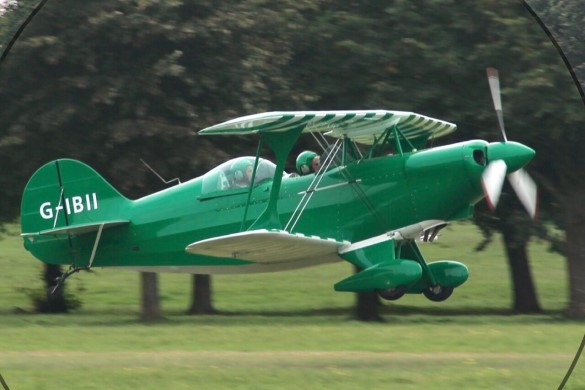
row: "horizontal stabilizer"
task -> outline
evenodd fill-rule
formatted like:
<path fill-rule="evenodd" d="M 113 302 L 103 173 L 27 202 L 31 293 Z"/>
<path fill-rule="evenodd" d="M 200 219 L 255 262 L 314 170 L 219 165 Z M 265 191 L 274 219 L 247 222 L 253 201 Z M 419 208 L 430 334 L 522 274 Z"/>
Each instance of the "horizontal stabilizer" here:
<path fill-rule="evenodd" d="M 195 254 L 216 257 L 241 259 L 261 263 L 282 263 L 317 258 L 321 260 L 331 256 L 331 261 L 342 260 L 338 255 L 338 249 L 349 244 L 331 239 L 325 239 L 318 237 L 293 234 L 280 230 L 271 230 L 262 229 L 237 233 L 198 241 L 187 246 L 186 251 Z"/>
<path fill-rule="evenodd" d="M 27 233 L 22 233 L 21 236 L 26 237 L 41 235 L 50 235 L 71 234 L 75 234 L 80 235 L 96 231 L 103 225 L 103 229 L 130 223 L 130 221 L 126 220 L 119 220 L 117 221 L 98 222 L 89 224 L 82 224 L 66 226 L 53 229 L 49 229 L 37 232 Z"/>

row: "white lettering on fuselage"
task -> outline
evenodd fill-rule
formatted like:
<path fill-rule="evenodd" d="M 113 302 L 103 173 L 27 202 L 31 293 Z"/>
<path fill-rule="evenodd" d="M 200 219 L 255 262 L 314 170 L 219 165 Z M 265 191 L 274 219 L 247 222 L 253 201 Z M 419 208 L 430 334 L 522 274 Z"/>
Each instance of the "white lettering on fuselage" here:
<path fill-rule="evenodd" d="M 43 219 L 51 219 L 63 209 L 69 215 L 73 213 L 77 214 L 86 211 L 98 209 L 98 201 L 96 192 L 91 194 L 86 194 L 83 196 L 72 196 L 74 197 L 64 199 L 64 205 L 60 201 L 54 208 L 51 202 L 46 202 L 42 203 L 39 209 L 40 214 Z"/>

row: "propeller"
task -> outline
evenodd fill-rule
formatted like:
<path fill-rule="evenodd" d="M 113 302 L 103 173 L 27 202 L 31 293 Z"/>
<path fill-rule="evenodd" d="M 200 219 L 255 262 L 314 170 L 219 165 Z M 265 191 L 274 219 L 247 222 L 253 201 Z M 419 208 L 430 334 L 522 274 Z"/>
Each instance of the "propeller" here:
<path fill-rule="evenodd" d="M 502 106 L 501 99 L 501 92 L 500 88 L 499 75 L 497 69 L 489 67 L 487 70 L 488 81 L 494 106 L 497 116 L 499 126 L 504 142 L 507 142 L 507 137 L 505 131 Z"/>
<path fill-rule="evenodd" d="M 482 175 L 482 185 L 486 200 L 491 210 L 495 210 L 499 200 L 507 169 L 506 163 L 502 160 L 496 160 L 488 164 Z"/>
<path fill-rule="evenodd" d="M 503 142 L 499 143 L 492 143 L 488 145 L 488 164 L 482 175 L 481 183 L 489 208 L 495 210 L 500 197 L 506 173 L 510 171 L 507 177 L 516 194 L 532 219 L 536 219 L 537 213 L 537 188 L 534 181 L 522 167 L 535 155 L 533 150 L 515 142 L 508 142 L 504 125 L 500 86 L 498 71 L 494 68 L 487 68 L 488 81 L 494 105 Z"/>

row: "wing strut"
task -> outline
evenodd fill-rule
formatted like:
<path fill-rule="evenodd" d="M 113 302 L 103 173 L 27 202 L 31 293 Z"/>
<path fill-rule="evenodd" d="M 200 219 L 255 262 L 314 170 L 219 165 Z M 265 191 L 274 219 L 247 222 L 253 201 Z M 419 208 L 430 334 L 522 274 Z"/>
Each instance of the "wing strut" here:
<path fill-rule="evenodd" d="M 284 229 L 285 231 L 292 232 L 300 219 L 306 207 L 309 203 L 316 190 L 324 176 L 323 175 L 329 168 L 334 159 L 334 157 L 338 151 L 341 145 L 338 138 L 332 148 L 332 149 L 324 163 L 320 165 L 319 169 L 315 176 L 304 193 L 299 203 L 293 212 Z"/>
<path fill-rule="evenodd" d="M 301 125 L 291 130 L 280 132 L 260 132 L 260 141 L 267 143 L 276 155 L 277 163 L 275 173 L 268 203 L 265 210 L 261 214 L 247 230 L 254 230 L 263 228 L 276 229 L 282 229 L 282 225 L 279 216 L 277 208 L 279 194 L 287 156 L 290 152 L 296 140 L 302 132 L 305 126 Z"/>
<path fill-rule="evenodd" d="M 322 178 L 323 173 L 330 168 L 331 164 L 335 164 L 339 171 L 351 186 L 354 191 L 370 212 L 376 219 L 376 221 L 383 230 L 385 227 L 379 213 L 369 199 L 359 184 L 360 179 L 353 178 L 350 173 L 338 166 L 339 159 L 336 160 L 339 149 L 343 144 L 343 154 L 341 160 L 343 166 L 346 162 L 346 145 L 349 140 L 348 136 L 337 139 L 333 146 L 328 145 L 331 149 L 326 158 L 321 165 L 313 180 L 309 186 L 285 227 L 285 231 L 292 232 L 303 212 L 317 188 Z M 314 139 L 324 151 L 327 149 L 312 132 Z M 293 224 L 289 230 L 289 226 L 294 217 L 295 219 Z M 313 184 L 318 177 L 319 180 L 313 188 Z M 322 135 L 324 143 L 328 141 Z M 308 193 L 310 198 L 305 200 Z M 297 216 L 299 208 L 301 209 Z M 342 144 L 339 143 L 341 139 Z"/>
<path fill-rule="evenodd" d="M 97 249 L 101 236 L 105 224 L 101 223 L 99 227 L 97 232 L 96 239 L 92 250 L 87 269 L 91 268 L 92 265 L 94 260 Z"/>
<path fill-rule="evenodd" d="M 251 198 L 252 193 L 254 186 L 258 165 L 260 157 L 260 153 L 262 145 L 262 140 L 260 140 L 258 144 L 256 155 L 251 178 L 249 187 L 248 192 L 247 200 L 241 225 L 240 231 L 244 231 Z"/>

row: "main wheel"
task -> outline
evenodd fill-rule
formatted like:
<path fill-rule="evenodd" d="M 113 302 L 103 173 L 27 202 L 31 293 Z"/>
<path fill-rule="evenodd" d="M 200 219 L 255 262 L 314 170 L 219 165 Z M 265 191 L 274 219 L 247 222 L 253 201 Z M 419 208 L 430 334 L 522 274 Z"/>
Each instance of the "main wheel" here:
<path fill-rule="evenodd" d="M 454 291 L 454 287 L 445 287 L 437 285 L 424 290 L 423 293 L 425 297 L 432 301 L 436 302 L 440 302 L 445 300 L 449 298 Z"/>
<path fill-rule="evenodd" d="M 397 300 L 404 296 L 406 292 L 407 287 L 405 286 L 396 286 L 398 287 L 387 289 L 383 289 L 377 290 L 379 296 L 386 300 L 390 300 L 392 301 Z"/>

